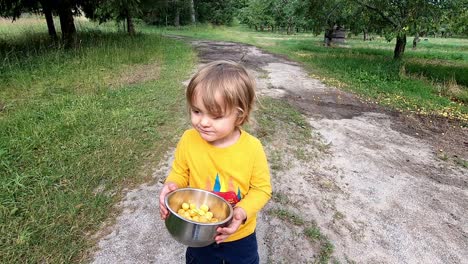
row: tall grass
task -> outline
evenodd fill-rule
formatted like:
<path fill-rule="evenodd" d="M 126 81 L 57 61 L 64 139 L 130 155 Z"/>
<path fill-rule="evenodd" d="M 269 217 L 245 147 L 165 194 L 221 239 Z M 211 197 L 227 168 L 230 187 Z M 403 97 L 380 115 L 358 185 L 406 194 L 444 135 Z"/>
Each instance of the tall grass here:
<path fill-rule="evenodd" d="M 417 50 L 412 50 L 409 43 L 403 60 L 397 61 L 392 60 L 394 42 L 389 43 L 379 37 L 372 41 L 363 42 L 360 38 L 350 38 L 345 45 L 328 48 L 322 45 L 323 37 L 304 33 L 293 35 L 288 35 L 279 33 L 255 32 L 244 27 L 215 27 L 208 25 L 180 28 L 169 28 L 156 29 L 164 34 L 175 34 L 207 39 L 243 42 L 259 46 L 269 51 L 285 55 L 304 64 L 311 74 L 327 83 L 355 92 L 365 99 L 402 111 L 414 112 L 425 115 L 435 115 L 460 120 L 466 125 L 468 121 L 468 110 L 466 106 L 468 90 L 467 86 L 468 58 L 468 40 L 462 39 L 439 39 L 429 38 L 420 42 Z"/>
<path fill-rule="evenodd" d="M 108 215 L 123 186 L 130 185 L 147 180 L 151 172 L 143 169 L 142 165 L 156 164 L 184 126 L 183 88 L 181 84 L 194 64 L 194 56 L 187 45 L 152 34 L 141 34 L 131 38 L 124 34 L 87 31 L 80 33 L 80 47 L 75 50 L 63 50 L 47 40 L 46 32 L 31 32 L 26 36 L 19 34 L 2 35 L 0 49 L 2 61 L 0 68 L 0 170 L 0 234 L 1 240 L 0 263 L 64 263 L 80 259 L 89 242 L 85 237 L 94 232 Z M 136 68 L 156 74 L 148 79 L 128 82 Z"/>

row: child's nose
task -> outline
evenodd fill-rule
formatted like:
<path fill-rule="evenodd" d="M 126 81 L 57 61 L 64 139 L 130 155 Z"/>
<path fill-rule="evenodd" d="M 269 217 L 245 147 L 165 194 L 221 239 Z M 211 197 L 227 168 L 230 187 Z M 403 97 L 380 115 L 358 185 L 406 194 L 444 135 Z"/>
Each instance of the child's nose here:
<path fill-rule="evenodd" d="M 211 122 L 209 117 L 205 116 L 204 115 L 201 119 L 201 122 L 200 122 L 202 126 L 209 126 Z"/>

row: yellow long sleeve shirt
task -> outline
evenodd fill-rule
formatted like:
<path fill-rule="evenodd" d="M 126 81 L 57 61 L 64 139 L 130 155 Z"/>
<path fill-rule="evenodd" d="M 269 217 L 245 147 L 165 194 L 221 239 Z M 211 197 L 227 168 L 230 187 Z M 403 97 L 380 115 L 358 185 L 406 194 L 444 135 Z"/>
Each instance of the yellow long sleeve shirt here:
<path fill-rule="evenodd" d="M 270 175 L 267 160 L 261 142 L 256 138 L 243 130 L 237 142 L 230 146 L 223 148 L 215 147 L 204 140 L 195 129 L 188 129 L 182 136 L 177 146 L 171 171 L 165 182 L 175 182 L 179 188 L 188 187 L 197 188 L 212 191 L 222 196 L 231 203 L 236 203 L 236 207 L 241 207 L 247 214 L 247 220 L 237 231 L 225 240 L 226 242 L 233 241 L 243 238 L 253 233 L 256 227 L 256 215 L 270 199 L 272 190 L 270 180 Z"/>

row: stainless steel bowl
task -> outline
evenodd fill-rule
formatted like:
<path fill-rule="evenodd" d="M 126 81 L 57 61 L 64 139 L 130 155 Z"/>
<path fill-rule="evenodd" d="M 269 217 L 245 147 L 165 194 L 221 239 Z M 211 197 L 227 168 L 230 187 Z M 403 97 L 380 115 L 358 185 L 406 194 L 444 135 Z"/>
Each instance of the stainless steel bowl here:
<path fill-rule="evenodd" d="M 223 227 L 228 225 L 233 217 L 233 208 L 225 199 L 211 192 L 199 189 L 189 188 L 181 188 L 169 193 L 165 198 L 165 204 L 170 213 L 165 222 L 166 227 L 173 238 L 179 242 L 190 247 L 203 247 L 211 244 L 215 242 L 214 238 L 217 234 L 216 230 L 219 226 Z M 221 220 L 221 221 L 214 223 L 201 223 L 186 219 L 176 213 L 184 202 L 194 203 L 198 207 L 204 204 L 208 206 L 215 217 Z"/>

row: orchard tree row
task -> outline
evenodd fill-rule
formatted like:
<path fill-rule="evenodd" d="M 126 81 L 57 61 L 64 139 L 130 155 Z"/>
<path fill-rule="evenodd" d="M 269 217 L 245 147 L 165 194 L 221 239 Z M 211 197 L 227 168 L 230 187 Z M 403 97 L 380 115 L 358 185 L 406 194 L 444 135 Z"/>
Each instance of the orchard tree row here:
<path fill-rule="evenodd" d="M 134 19 L 140 19 L 151 25 L 182 25 L 208 22 L 216 25 L 230 24 L 236 16 L 241 22 L 256 30 L 284 31 L 290 34 L 301 31 L 311 31 L 318 35 L 324 32 L 325 43 L 329 46 L 335 29 L 343 28 L 354 34 L 362 33 L 366 41 L 370 33 L 384 36 L 389 41 L 396 39 L 394 54 L 394 58 L 400 58 L 404 53 L 407 36 L 414 36 L 413 47 L 417 44 L 419 37 L 437 33 L 443 36 L 457 35 L 468 36 L 468 0 L 322 0 L 156 0 L 0 0 L 0 16 L 18 19 L 24 13 L 38 13 L 44 15 L 51 37 L 57 39 L 53 16 L 59 17 L 64 46 L 73 46 L 76 42 L 76 31 L 73 19 L 75 15 L 83 15 L 93 20 L 101 22 L 112 20 L 125 22 L 129 34 L 135 34 Z"/>
<path fill-rule="evenodd" d="M 354 34 L 362 33 L 365 41 L 371 33 L 383 36 L 389 41 L 396 39 L 394 58 L 400 58 L 404 53 L 407 35 L 414 36 L 413 46 L 415 47 L 421 36 L 439 33 L 443 36 L 448 36 L 454 34 L 468 36 L 468 0 L 462 0 L 329 0 L 325 1 L 319 0 L 247 0 L 239 11 L 239 18 L 241 22 L 257 30 L 286 31 L 289 35 L 295 31 L 311 31 L 317 34 L 324 33 L 325 44 L 330 45 L 334 29 L 343 28 Z"/>
<path fill-rule="evenodd" d="M 35 13 L 44 15 L 50 37 L 55 40 L 59 40 L 54 22 L 54 15 L 59 17 L 63 45 L 67 47 L 73 47 L 77 42 L 77 35 L 73 16 L 82 15 L 94 21 L 103 22 L 113 20 L 117 22 L 125 21 L 126 29 L 130 35 L 135 34 L 135 28 L 134 23 L 135 19 L 141 19 L 149 24 L 158 25 L 173 25 L 178 26 L 182 24 L 193 24 L 197 22 L 207 22 L 219 25 L 231 23 L 235 12 L 239 8 L 234 0 L 221 1 L 209 0 L 0 0 L 0 16 L 10 18 L 13 20 L 20 19 L 22 14 L 29 13 Z"/>

